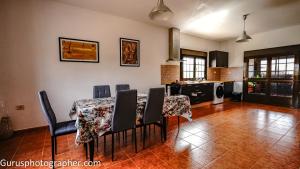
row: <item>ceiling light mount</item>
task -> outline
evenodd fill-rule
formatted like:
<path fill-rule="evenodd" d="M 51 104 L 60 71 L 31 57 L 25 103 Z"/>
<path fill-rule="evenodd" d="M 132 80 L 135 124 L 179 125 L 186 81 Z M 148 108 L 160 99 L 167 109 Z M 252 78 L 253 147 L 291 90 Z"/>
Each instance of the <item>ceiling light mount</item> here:
<path fill-rule="evenodd" d="M 243 20 L 244 24 L 243 27 L 243 31 L 241 35 L 236 39 L 236 42 L 240 43 L 241 42 L 247 42 L 251 39 L 253 39 L 246 33 L 245 26 L 247 17 L 251 14 L 248 13 L 248 14 L 243 15 Z"/>
<path fill-rule="evenodd" d="M 149 15 L 150 19 L 155 20 L 166 21 L 170 19 L 173 15 L 173 13 L 171 9 L 165 5 L 163 0 L 158 0 L 157 4 L 151 11 Z"/>

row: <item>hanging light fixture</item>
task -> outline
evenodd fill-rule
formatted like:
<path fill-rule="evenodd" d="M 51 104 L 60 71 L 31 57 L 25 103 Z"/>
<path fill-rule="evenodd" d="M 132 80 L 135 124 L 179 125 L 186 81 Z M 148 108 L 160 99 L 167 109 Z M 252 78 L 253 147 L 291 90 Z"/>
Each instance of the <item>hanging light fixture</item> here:
<path fill-rule="evenodd" d="M 170 8 L 165 5 L 163 0 L 158 0 L 157 4 L 158 5 L 154 7 L 151 11 L 149 15 L 150 19 L 154 20 L 158 20 L 165 21 L 171 18 L 173 14 L 173 13 L 170 9 Z"/>
<path fill-rule="evenodd" d="M 243 19 L 244 23 L 243 32 L 236 40 L 236 42 L 240 43 L 241 42 L 248 42 L 248 40 L 252 39 L 246 32 L 245 28 L 245 24 L 247 17 L 249 14 L 245 14 L 244 16 L 243 14 Z"/>

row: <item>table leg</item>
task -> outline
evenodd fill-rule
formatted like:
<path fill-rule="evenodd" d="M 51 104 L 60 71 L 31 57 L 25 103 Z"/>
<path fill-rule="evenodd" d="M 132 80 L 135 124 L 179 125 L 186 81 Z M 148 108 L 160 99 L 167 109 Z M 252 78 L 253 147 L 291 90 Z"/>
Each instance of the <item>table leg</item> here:
<path fill-rule="evenodd" d="M 94 160 L 94 140 L 93 140 L 89 142 L 89 149 L 90 161 L 93 162 Z"/>
<path fill-rule="evenodd" d="M 87 143 L 84 143 L 84 147 L 86 152 L 86 159 L 88 159 L 88 147 Z"/>
<path fill-rule="evenodd" d="M 167 117 L 163 117 L 163 131 L 164 141 L 168 140 L 167 139 Z"/>

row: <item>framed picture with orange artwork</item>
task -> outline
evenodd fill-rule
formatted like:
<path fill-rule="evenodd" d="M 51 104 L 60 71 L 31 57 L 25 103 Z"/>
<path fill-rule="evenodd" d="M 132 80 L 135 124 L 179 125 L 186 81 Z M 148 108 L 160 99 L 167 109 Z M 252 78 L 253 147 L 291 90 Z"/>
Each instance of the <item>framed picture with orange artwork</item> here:
<path fill-rule="evenodd" d="M 75 62 L 82 62 L 99 63 L 99 42 L 95 41 L 92 41 L 84 40 L 67 38 L 59 37 L 59 47 L 60 57 L 60 61 Z"/>
<path fill-rule="evenodd" d="M 123 38 L 120 38 L 120 66 L 126 66 L 135 67 L 139 67 L 140 65 L 140 42 L 139 40 Z"/>

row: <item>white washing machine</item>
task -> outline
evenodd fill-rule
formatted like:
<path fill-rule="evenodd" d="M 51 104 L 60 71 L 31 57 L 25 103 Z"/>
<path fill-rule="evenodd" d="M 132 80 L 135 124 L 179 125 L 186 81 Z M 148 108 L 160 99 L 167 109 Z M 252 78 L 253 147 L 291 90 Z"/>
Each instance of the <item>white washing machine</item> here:
<path fill-rule="evenodd" d="M 214 83 L 214 88 L 213 93 L 214 91 L 213 95 L 214 94 L 213 104 L 218 104 L 223 103 L 224 99 L 224 83 L 222 83 L 216 82 L 218 83 Z"/>

